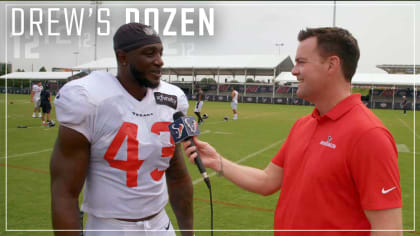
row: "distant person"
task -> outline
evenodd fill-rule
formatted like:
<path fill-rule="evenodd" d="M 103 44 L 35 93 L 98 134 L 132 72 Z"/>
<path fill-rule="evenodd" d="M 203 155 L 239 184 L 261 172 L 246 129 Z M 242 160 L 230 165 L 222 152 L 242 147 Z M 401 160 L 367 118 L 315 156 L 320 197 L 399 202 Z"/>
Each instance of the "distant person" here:
<path fill-rule="evenodd" d="M 166 212 L 165 207 L 169 201 L 183 236 L 193 236 L 193 186 L 185 162 L 181 145 L 174 145 L 170 137 L 168 125 L 173 121 L 173 114 L 180 111 L 186 114 L 188 107 L 188 101 L 183 91 L 179 88 L 161 80 L 163 46 L 160 38 L 151 27 L 138 23 L 129 23 L 121 26 L 114 35 L 113 42 L 117 63 L 117 76 L 103 71 L 93 72 L 87 76 L 67 83 L 61 88 L 55 100 L 55 107 L 60 127 L 50 164 L 51 181 L 52 221 L 54 230 L 81 230 L 79 216 L 79 194 L 84 189 L 81 209 L 88 214 L 84 236 L 175 236 L 174 227 Z M 55 235 L 79 235 L 80 232 L 55 231 Z"/>
<path fill-rule="evenodd" d="M 231 95 L 232 99 L 231 105 L 233 113 L 233 120 L 237 120 L 238 119 L 238 115 L 237 111 L 238 101 L 240 96 L 238 92 L 235 88 L 236 87 L 233 87 Z"/>
<path fill-rule="evenodd" d="M 47 84 L 41 92 L 40 97 L 40 104 L 42 111 L 42 125 L 47 125 L 51 127 L 55 125 L 55 124 L 50 118 L 51 107 L 50 96 L 49 87 Z M 46 122 L 45 120 L 46 117 Z"/>
<path fill-rule="evenodd" d="M 402 96 L 403 101 L 402 101 L 401 105 L 403 109 L 403 114 L 406 115 L 406 112 L 408 108 L 408 102 L 406 96 Z"/>
<path fill-rule="evenodd" d="M 192 163 L 198 152 L 205 166 L 217 171 L 235 184 L 246 190 L 264 195 L 270 195 L 281 190 L 274 217 L 274 230 L 296 230 L 294 231 L 275 231 L 275 236 L 302 235 L 376 235 L 402 235 L 402 231 L 368 231 L 372 230 L 401 230 L 402 225 L 400 177 L 398 167 L 398 152 L 392 135 L 379 119 L 362 103 L 360 94 L 351 94 L 351 80 L 356 70 L 360 53 L 357 41 L 347 30 L 335 27 L 309 28 L 300 32 L 298 36 L 299 43 L 292 72 L 299 83 L 297 93 L 298 97 L 316 105 L 312 113 L 303 117 L 296 121 L 282 147 L 264 170 L 239 165 L 223 157 L 210 145 L 194 137 L 196 146 L 189 147 L 190 141 L 184 143 L 185 152 Z M 328 232 L 305 231 L 300 233 L 299 230 L 328 230 Z M 356 232 L 345 232 L 348 230 L 367 230 Z"/>
<path fill-rule="evenodd" d="M 202 108 L 203 104 L 204 94 L 201 88 L 199 87 L 197 87 L 197 100 L 196 104 L 194 108 L 194 112 L 196 115 L 198 119 L 198 124 L 201 124 L 203 121 L 203 119 L 200 113 L 201 113 Z"/>
<path fill-rule="evenodd" d="M 37 81 L 34 85 L 33 83 L 31 94 L 31 102 L 34 103 L 34 108 L 32 118 L 36 118 L 36 112 L 38 112 L 38 118 L 40 118 L 42 117 L 40 109 L 40 95 L 43 88 L 41 81 Z"/>

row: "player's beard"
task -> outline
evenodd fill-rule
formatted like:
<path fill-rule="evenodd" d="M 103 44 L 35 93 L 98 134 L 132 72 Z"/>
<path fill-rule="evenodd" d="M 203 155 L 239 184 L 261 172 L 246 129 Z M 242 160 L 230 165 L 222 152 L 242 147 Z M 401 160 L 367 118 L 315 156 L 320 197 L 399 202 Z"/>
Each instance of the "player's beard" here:
<path fill-rule="evenodd" d="M 145 73 L 139 70 L 137 70 L 133 64 L 131 64 L 129 65 L 130 69 L 130 72 L 134 79 L 138 82 L 140 86 L 148 88 L 155 88 L 159 86 L 159 83 L 156 84 L 152 83 L 146 78 Z"/>

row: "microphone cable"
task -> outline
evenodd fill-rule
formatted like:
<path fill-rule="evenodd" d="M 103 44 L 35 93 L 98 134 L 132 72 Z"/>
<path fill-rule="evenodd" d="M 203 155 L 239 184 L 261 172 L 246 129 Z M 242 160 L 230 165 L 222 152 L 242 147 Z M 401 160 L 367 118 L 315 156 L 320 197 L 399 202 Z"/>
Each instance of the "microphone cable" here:
<path fill-rule="evenodd" d="M 211 217 L 210 221 L 211 219 L 211 236 L 213 236 L 213 211 L 212 196 L 212 192 L 210 182 L 208 178 L 207 181 L 208 179 L 208 185 L 206 180 L 206 183 L 209 190 L 210 202 Z"/>
<path fill-rule="evenodd" d="M 80 228 L 81 230 L 79 236 L 84 236 L 84 230 L 83 223 L 84 213 L 81 209 L 79 214 L 80 220 Z"/>
<path fill-rule="evenodd" d="M 200 172 L 209 190 L 210 199 L 211 217 L 211 236 L 213 236 L 213 211 L 212 194 L 210 181 L 204 166 L 201 160 L 198 152 L 196 151 L 197 156 L 194 160 L 194 161 Z M 173 117 L 174 123 L 172 123 L 169 127 L 172 137 L 176 137 L 181 138 L 184 128 L 184 120 L 181 121 L 182 125 L 178 127 L 177 132 L 173 133 L 172 130 L 174 127 L 171 129 L 171 125 L 175 123 L 179 119 L 186 116 L 180 111 L 179 111 L 172 115 L 174 116 Z M 179 141 L 186 140 L 191 140 L 189 147 L 194 146 L 195 146 L 195 144 L 191 137 L 188 135 L 192 135 L 188 132 L 187 131 L 192 128 L 189 126 L 192 124 L 186 123 L 187 130 L 186 138 L 181 139 L 174 142 L 178 143 Z M 193 117 L 187 117 L 183 119 L 190 118 L 190 122 L 192 119 L 194 123 L 194 125 L 197 129 L 198 124 L 197 123 Z M 192 133 L 197 133 L 195 127 Z M 175 140 L 178 138 L 174 138 L 174 140 Z M 181 128 L 181 131 L 178 129 Z M 198 129 L 198 133 L 199 135 L 199 131 Z"/>
<path fill-rule="evenodd" d="M 210 217 L 211 229 L 211 236 L 213 236 L 213 210 L 212 195 L 212 191 L 210 181 L 208 175 L 207 177 L 207 173 L 205 173 L 203 177 L 204 182 L 205 182 L 207 187 L 209 191 L 210 207 L 211 213 Z"/>
<path fill-rule="evenodd" d="M 199 169 L 202 175 L 204 181 L 209 191 L 210 205 L 211 215 L 210 219 L 211 227 L 211 236 L 213 236 L 213 210 L 212 195 L 212 191 L 209 177 L 207 174 L 207 173 L 203 167 L 203 169 L 199 167 Z M 197 151 L 196 150 L 197 156 L 198 158 L 195 159 L 196 163 L 197 166 L 201 166 L 204 167 Z M 191 139 L 191 143 L 190 147 L 193 146 L 195 146 L 195 144 Z"/>
<path fill-rule="evenodd" d="M 213 210 L 212 195 L 212 191 L 209 176 L 208 178 L 207 171 L 206 173 L 204 169 L 204 172 L 202 173 L 203 179 L 206 184 L 207 187 L 209 191 L 210 207 L 211 213 L 210 217 L 211 229 L 211 236 L 213 236 Z M 199 160 L 197 161 L 201 163 L 199 165 L 203 166 L 203 165 L 200 158 Z M 191 145 L 193 145 L 195 146 L 194 142 L 191 141 Z M 197 154 L 198 156 L 198 151 Z"/>

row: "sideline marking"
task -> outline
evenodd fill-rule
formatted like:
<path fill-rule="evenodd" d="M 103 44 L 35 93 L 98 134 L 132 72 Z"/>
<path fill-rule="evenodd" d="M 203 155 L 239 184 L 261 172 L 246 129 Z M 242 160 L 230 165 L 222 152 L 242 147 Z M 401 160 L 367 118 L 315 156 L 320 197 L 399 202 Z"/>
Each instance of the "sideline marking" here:
<path fill-rule="evenodd" d="M 230 132 L 226 132 L 218 131 L 213 132 L 216 134 L 229 135 L 233 133 Z"/>
<path fill-rule="evenodd" d="M 406 127 L 414 134 L 414 132 L 412 128 L 404 121 L 400 118 L 399 117 L 399 121 Z M 420 138 L 420 134 L 419 136 L 416 132 L 415 136 L 419 138 Z"/>
<path fill-rule="evenodd" d="M 402 144 L 396 144 L 396 146 L 399 154 L 400 153 L 410 153 L 410 151 L 408 147 L 406 146 L 408 145 Z"/>
<path fill-rule="evenodd" d="M 7 164 L 7 166 L 6 165 L 5 163 L 0 163 L 0 166 L 10 167 L 12 167 L 18 169 L 26 170 L 34 172 L 39 173 L 49 174 L 49 171 L 41 170 L 30 168 L 25 167 L 21 166 L 11 165 L 12 164 Z"/>
<path fill-rule="evenodd" d="M 52 151 L 52 148 L 48 148 L 50 149 L 45 149 L 37 151 L 24 153 L 11 155 L 7 156 L 7 159 L 12 158 L 14 158 L 24 156 L 35 154 L 41 153 L 44 152 Z M 3 157 L 0 157 L 0 159 L 5 159 L 5 156 L 1 156 Z"/>
<path fill-rule="evenodd" d="M 204 130 L 204 131 L 200 133 L 200 135 L 207 134 L 211 133 L 224 135 L 228 135 L 232 134 L 231 132 L 215 131 L 214 132 L 210 130 Z"/>
<path fill-rule="evenodd" d="M 259 154 L 276 146 L 285 141 L 286 138 L 284 138 L 280 140 L 273 143 L 268 146 L 257 151 L 248 155 L 236 162 L 235 163 L 239 164 Z M 198 183 L 203 182 L 203 181 L 202 177 L 199 178 L 193 181 L 193 185 L 197 184 Z M 209 177 L 209 178 L 216 175 L 217 173 L 214 171 L 208 175 Z"/>
<path fill-rule="evenodd" d="M 211 130 L 204 130 L 204 131 L 200 133 L 200 135 L 207 134 L 207 133 L 211 133 Z"/>

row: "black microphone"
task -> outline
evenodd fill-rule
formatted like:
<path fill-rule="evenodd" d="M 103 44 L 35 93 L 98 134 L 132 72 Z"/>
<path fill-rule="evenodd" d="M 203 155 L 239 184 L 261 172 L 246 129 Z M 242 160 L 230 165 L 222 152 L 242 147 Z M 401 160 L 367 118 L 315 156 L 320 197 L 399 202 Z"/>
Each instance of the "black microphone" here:
<path fill-rule="evenodd" d="M 180 110 L 173 115 L 174 122 L 169 125 L 169 129 L 173 139 L 176 144 L 183 141 L 190 140 L 191 142 L 190 147 L 195 145 L 194 141 L 193 141 L 192 137 L 200 134 L 197 123 L 193 117 L 189 117 L 184 115 Z M 208 175 L 200 157 L 198 152 L 196 152 L 197 156 L 194 160 L 197 167 L 198 167 L 199 171 L 202 175 L 205 182 L 210 190 L 211 187 Z"/>

